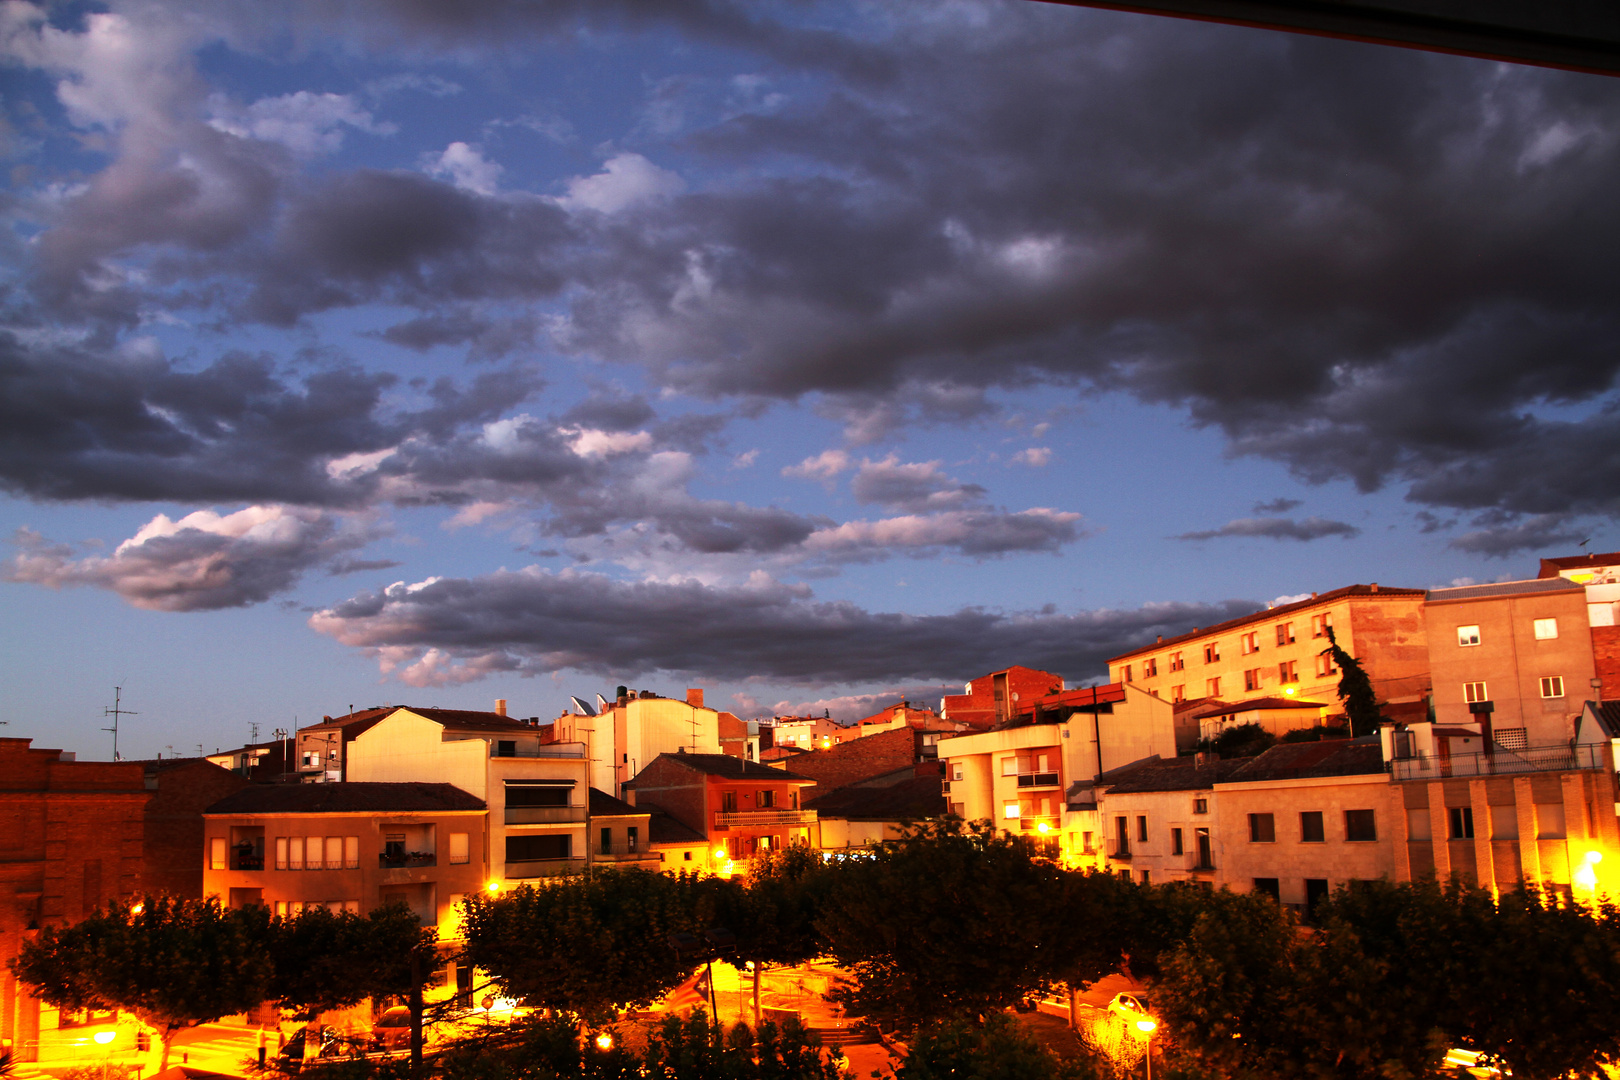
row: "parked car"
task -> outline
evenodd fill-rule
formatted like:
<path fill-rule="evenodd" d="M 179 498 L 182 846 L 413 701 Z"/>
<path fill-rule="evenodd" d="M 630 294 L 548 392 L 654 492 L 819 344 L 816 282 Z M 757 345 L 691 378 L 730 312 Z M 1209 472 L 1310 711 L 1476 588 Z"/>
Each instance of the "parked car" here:
<path fill-rule="evenodd" d="M 373 1045 L 380 1051 L 391 1052 L 409 1049 L 411 1042 L 411 1012 L 409 1006 L 394 1006 L 389 1008 L 374 1022 L 372 1030 Z"/>

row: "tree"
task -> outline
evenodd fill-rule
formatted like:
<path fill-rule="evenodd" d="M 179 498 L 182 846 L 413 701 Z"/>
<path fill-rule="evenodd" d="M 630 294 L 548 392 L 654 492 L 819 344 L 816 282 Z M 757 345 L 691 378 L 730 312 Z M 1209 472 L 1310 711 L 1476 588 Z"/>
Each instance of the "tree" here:
<path fill-rule="evenodd" d="M 853 1013 L 906 1028 L 927 1020 L 976 1017 L 1014 1004 L 1059 978 L 1065 955 L 1056 945 L 1071 928 L 1062 886 L 1065 871 L 1035 857 L 1032 844 L 1017 836 L 997 835 L 987 821 L 968 825 L 949 819 L 914 827 L 899 840 L 888 841 L 866 856 L 851 858 L 839 865 L 817 923 L 833 956 L 854 974 L 853 982 L 833 993 Z"/>
<path fill-rule="evenodd" d="M 1326 630 L 1330 646 L 1322 652 L 1330 653 L 1336 666 L 1341 670 L 1341 677 L 1336 693 L 1342 703 L 1350 723 L 1352 737 L 1358 737 L 1377 733 L 1384 718 L 1381 713 L 1368 675 L 1358 658 L 1350 656 L 1337 642 L 1333 629 L 1330 625 Z"/>
<path fill-rule="evenodd" d="M 466 951 L 471 963 L 487 972 L 506 996 L 588 1018 L 600 1017 L 613 1010 L 648 1005 L 691 973 L 668 940 L 670 934 L 700 932 L 712 924 L 711 898 L 691 876 L 676 877 L 635 869 L 608 868 L 547 881 L 537 887 L 525 886 L 501 897 L 476 896 L 463 902 Z"/>
<path fill-rule="evenodd" d="M 1100 1080 L 1114 1071 L 1093 1059 L 1061 1061 L 1020 1029 L 1015 1021 L 1004 1013 L 988 1014 L 981 1026 L 960 1020 L 925 1024 L 919 1028 L 903 1063 L 893 1072 L 897 1080 L 954 1080 L 967 1077 L 1001 1080 Z"/>
<path fill-rule="evenodd" d="M 274 920 L 269 928 L 275 965 L 267 996 L 282 1008 L 314 1019 L 320 1012 L 352 1006 L 368 998 L 380 998 L 408 992 L 411 984 L 411 957 L 414 952 L 431 957 L 437 931 L 419 926 L 419 919 L 408 907 L 397 903 L 363 916 L 352 912 L 335 913 L 324 907 L 308 909 L 293 917 Z"/>
<path fill-rule="evenodd" d="M 149 896 L 136 906 L 115 902 L 73 926 L 44 928 L 36 941 L 26 942 L 11 966 L 18 979 L 33 986 L 39 998 L 62 1009 L 115 1008 L 128 1011 L 159 1032 L 163 1046 L 160 1068 L 166 1068 L 171 1040 L 178 1031 L 253 1008 L 267 998 L 274 970 L 267 911 L 258 905 L 227 911 L 215 898 L 202 901 Z"/>
<path fill-rule="evenodd" d="M 714 890 L 714 922 L 736 934 L 735 958 L 754 963 L 753 995 L 755 1022 L 760 1021 L 760 980 L 766 964 L 799 964 L 822 954 L 827 948 L 815 923 L 833 875 L 826 868 L 820 852 L 807 847 L 797 846 L 763 851 L 753 857 L 746 880 L 710 878 L 705 883 Z"/>

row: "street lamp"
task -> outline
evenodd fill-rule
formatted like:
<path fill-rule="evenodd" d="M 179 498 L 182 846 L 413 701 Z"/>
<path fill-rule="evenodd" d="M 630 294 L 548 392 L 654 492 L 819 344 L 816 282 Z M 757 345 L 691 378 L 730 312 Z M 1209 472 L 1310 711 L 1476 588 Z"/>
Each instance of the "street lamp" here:
<path fill-rule="evenodd" d="M 116 1039 L 116 1031 L 112 1029 L 96 1031 L 92 1037 L 95 1043 L 108 1049 L 104 1059 L 103 1080 L 107 1080 L 110 1067 L 110 1044 Z"/>
<path fill-rule="evenodd" d="M 1157 1027 L 1157 1022 L 1150 1017 L 1144 1015 L 1135 1020 L 1135 1028 L 1141 1033 L 1145 1040 L 1146 1080 L 1151 1080 L 1151 1044 L 1152 1036 Z"/>
<path fill-rule="evenodd" d="M 608 1032 L 602 1032 L 595 1037 L 594 1044 L 599 1051 L 606 1052 L 612 1049 L 614 1040 L 612 1034 Z"/>

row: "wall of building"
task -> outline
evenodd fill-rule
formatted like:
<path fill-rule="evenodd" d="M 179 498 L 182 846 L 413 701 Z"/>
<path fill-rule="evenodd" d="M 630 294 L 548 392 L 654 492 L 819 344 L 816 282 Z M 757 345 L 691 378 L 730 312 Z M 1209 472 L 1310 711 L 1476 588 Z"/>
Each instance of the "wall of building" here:
<path fill-rule="evenodd" d="M 1217 803 L 1210 788 L 1199 789 L 1121 793 L 1105 792 L 1096 815 L 1094 847 L 1105 856 L 1109 870 L 1127 873 L 1133 880 L 1159 883 L 1188 880 L 1216 881 L 1225 864 L 1220 847 L 1222 840 L 1218 825 Z M 1208 829 L 1215 872 L 1198 871 L 1198 829 Z M 1121 857 L 1118 831 L 1121 817 L 1126 823 L 1128 857 Z M 1181 830 L 1182 853 L 1174 853 L 1174 830 Z M 1146 818 L 1147 839 L 1141 837 L 1140 820 Z M 1199 799 L 1204 803 L 1203 812 L 1198 811 Z"/>
<path fill-rule="evenodd" d="M 547 757 L 487 758 L 489 780 L 487 797 L 492 876 L 503 881 L 511 880 L 506 867 L 507 838 L 517 836 L 568 835 L 570 856 L 583 866 L 587 853 L 588 765 L 582 743 L 546 745 Z M 580 819 L 532 824 L 507 823 L 507 780 L 543 780 L 568 781 L 570 807 Z"/>
<path fill-rule="evenodd" d="M 1217 881 L 1235 891 L 1252 891 L 1256 879 L 1278 879 L 1283 903 L 1306 904 L 1306 879 L 1325 880 L 1332 889 L 1354 880 L 1396 879 L 1395 853 L 1403 822 L 1400 793 L 1383 773 L 1374 775 L 1217 784 L 1214 799 L 1219 808 L 1220 852 Z M 1353 842 L 1346 837 L 1345 810 L 1373 810 L 1377 839 Z M 1272 813 L 1276 841 L 1268 843 L 1251 841 L 1249 815 Z M 1301 837 L 1301 813 L 1321 812 L 1324 836 L 1321 842 L 1304 842 Z"/>
<path fill-rule="evenodd" d="M 1595 673 L 1592 643 L 1583 591 L 1576 587 L 1562 592 L 1498 596 L 1431 602 L 1426 607 L 1433 685 L 1435 721 L 1441 726 L 1474 722 L 1465 697 L 1465 684 L 1484 682 L 1494 709 L 1490 719 L 1500 741 L 1504 729 L 1523 729 L 1530 746 L 1549 746 L 1567 741 L 1573 734 L 1573 719 L 1591 692 L 1590 682 Z M 1546 675 L 1563 679 L 1563 696 L 1543 699 L 1539 680 Z M 1536 639 L 1533 622 L 1540 619 L 1556 619 L 1557 638 Z M 1479 626 L 1479 644 L 1459 645 L 1458 627 Z"/>
<path fill-rule="evenodd" d="M 203 810 L 223 798 L 250 785 L 247 779 L 204 760 L 195 760 L 172 764 L 160 763 L 149 766 L 144 785 L 152 793 L 144 815 L 141 892 L 196 899 L 204 896 L 203 865 L 197 854 L 203 850 L 204 828 Z"/>
<path fill-rule="evenodd" d="M 482 739 L 445 740 L 443 726 L 400 708 L 348 744 L 347 779 L 358 782 L 436 782 L 449 783 L 493 805 L 489 781 L 489 745 Z"/>

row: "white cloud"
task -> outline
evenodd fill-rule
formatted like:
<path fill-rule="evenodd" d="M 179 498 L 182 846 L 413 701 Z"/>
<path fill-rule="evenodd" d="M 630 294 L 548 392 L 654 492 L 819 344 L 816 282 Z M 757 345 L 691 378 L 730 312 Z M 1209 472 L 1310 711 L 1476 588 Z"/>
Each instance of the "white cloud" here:
<path fill-rule="evenodd" d="M 850 468 L 852 463 L 848 454 L 842 450 L 829 449 L 814 457 L 806 458 L 798 465 L 784 467 L 781 471 L 783 476 L 819 480 L 825 482 L 830 481 L 842 472 Z"/>
<path fill-rule="evenodd" d="M 483 195 L 493 195 L 497 190 L 499 178 L 504 171 L 502 166 L 485 158 L 480 149 L 465 142 L 451 142 L 439 155 L 424 155 L 423 168 L 431 175 L 450 179 L 456 187 Z"/>
<path fill-rule="evenodd" d="M 345 127 L 373 134 L 392 134 L 398 130 L 394 124 L 378 122 L 352 95 L 300 91 L 287 95 L 261 99 L 245 107 L 237 106 L 219 94 L 210 98 L 211 116 L 209 124 L 216 129 L 236 136 L 281 144 L 298 156 L 306 158 L 337 151 L 341 147 Z"/>
<path fill-rule="evenodd" d="M 1031 447 L 1016 453 L 1009 459 L 1011 464 L 1020 464 L 1035 468 L 1045 467 L 1050 463 L 1052 456 L 1052 449 L 1045 447 Z"/>
<path fill-rule="evenodd" d="M 646 450 L 653 445 L 653 436 L 645 431 L 626 432 L 588 429 L 562 429 L 562 434 L 570 436 L 569 446 L 576 455 L 586 458 L 603 458 Z M 680 453 L 679 457 L 689 464 L 689 456 Z M 666 456 L 661 454 L 653 457 Z"/>
<path fill-rule="evenodd" d="M 556 200 L 559 204 L 572 211 L 586 209 L 610 214 L 647 199 L 672 196 L 686 189 L 685 182 L 678 174 L 658 167 L 639 154 L 626 152 L 615 156 L 604 163 L 603 172 L 589 176 L 572 178 L 567 185 L 567 195 Z"/>

